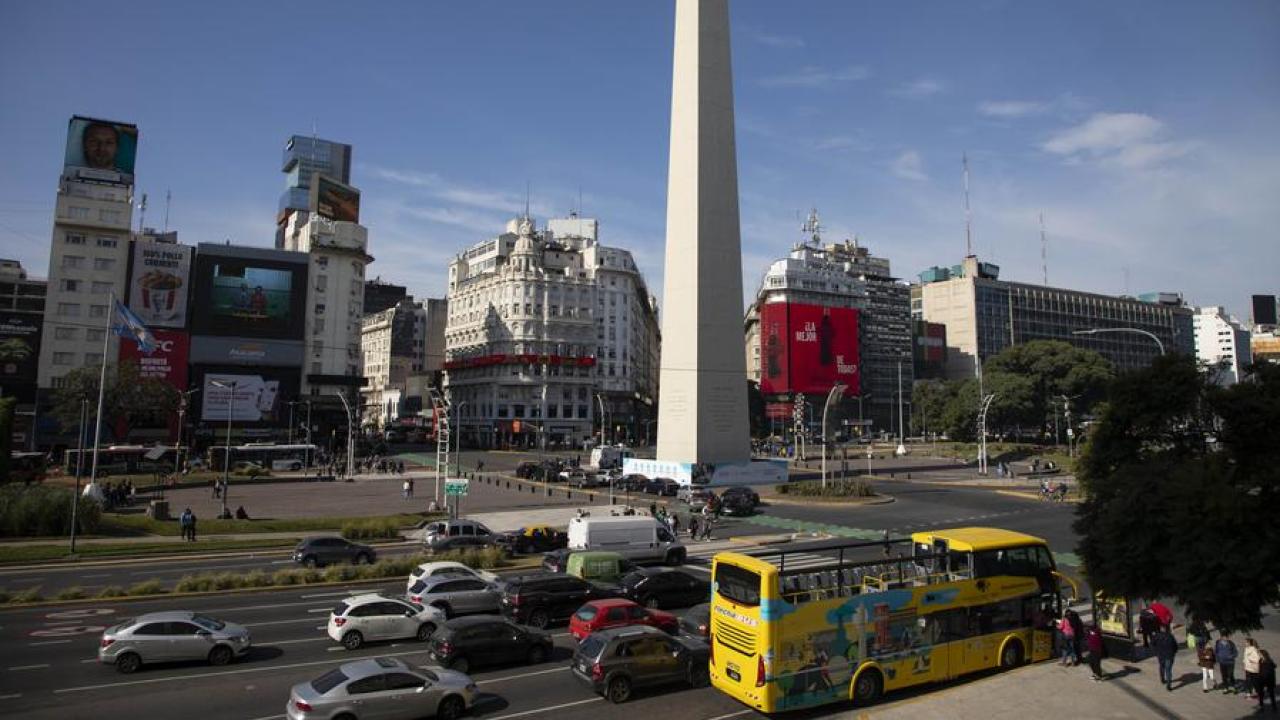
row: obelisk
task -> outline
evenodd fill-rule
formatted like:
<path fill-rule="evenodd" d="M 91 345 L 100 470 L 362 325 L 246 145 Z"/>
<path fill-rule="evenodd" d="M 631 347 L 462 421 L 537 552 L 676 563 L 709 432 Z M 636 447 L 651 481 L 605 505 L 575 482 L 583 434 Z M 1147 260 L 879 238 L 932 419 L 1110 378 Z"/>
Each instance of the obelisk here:
<path fill-rule="evenodd" d="M 685 463 L 744 463 L 750 461 L 744 341 L 741 255 L 731 62 L 727 0 L 676 0 L 662 333 L 657 460 Z"/>

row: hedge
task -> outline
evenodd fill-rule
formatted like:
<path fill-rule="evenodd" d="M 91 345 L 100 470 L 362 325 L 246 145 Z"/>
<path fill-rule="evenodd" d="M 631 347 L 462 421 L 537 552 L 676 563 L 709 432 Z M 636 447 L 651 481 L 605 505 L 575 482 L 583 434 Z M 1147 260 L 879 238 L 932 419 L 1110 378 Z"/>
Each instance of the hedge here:
<path fill-rule="evenodd" d="M 871 484 L 863 480 L 841 479 L 827 481 L 827 487 L 823 487 L 821 481 L 803 481 L 777 485 L 776 489 L 779 494 L 812 497 L 873 497 L 875 493 Z"/>
<path fill-rule="evenodd" d="M 0 537 L 23 537 L 62 536 L 69 535 L 71 524 L 73 489 L 41 485 L 24 486 L 16 485 L 0 486 Z M 96 532 L 101 522 L 102 507 L 96 502 L 82 498 L 78 504 L 77 519 L 78 533 L 89 534 Z"/>
<path fill-rule="evenodd" d="M 395 539 L 400 537 L 400 525 L 397 521 L 389 519 L 375 519 L 373 520 L 362 520 L 345 522 L 341 527 L 341 537 L 354 540 L 367 539 Z"/>

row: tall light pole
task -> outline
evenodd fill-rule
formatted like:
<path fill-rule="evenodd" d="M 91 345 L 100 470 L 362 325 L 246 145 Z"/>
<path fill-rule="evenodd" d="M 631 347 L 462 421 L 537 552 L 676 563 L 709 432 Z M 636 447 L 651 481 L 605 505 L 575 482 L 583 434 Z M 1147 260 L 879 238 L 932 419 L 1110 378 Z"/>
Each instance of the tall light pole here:
<path fill-rule="evenodd" d="M 460 452 L 461 436 L 461 421 L 462 409 L 467 403 L 467 401 L 461 401 L 457 403 L 454 415 L 456 428 L 456 438 L 454 442 L 455 449 L 454 453 L 456 473 L 461 476 Z"/>
<path fill-rule="evenodd" d="M 600 442 L 601 446 L 607 445 L 606 431 L 607 425 L 605 407 L 601 393 L 597 392 L 596 391 L 595 396 L 599 404 L 601 419 L 601 438 Z"/>
<path fill-rule="evenodd" d="M 76 527 L 78 511 L 78 500 L 80 493 L 80 482 L 83 460 L 85 429 L 87 418 L 88 399 L 87 395 L 82 395 L 81 402 L 81 413 L 78 442 L 77 461 L 75 480 L 75 489 L 72 500 L 72 515 L 70 533 L 70 553 L 74 554 L 76 539 Z"/>
<path fill-rule="evenodd" d="M 828 425 L 828 414 L 831 406 L 845 389 L 846 385 L 837 383 L 830 390 L 824 404 L 822 420 L 822 486 L 825 490 L 827 486 Z"/>
<path fill-rule="evenodd" d="M 227 496 L 229 492 L 229 478 L 230 468 L 232 423 L 234 412 L 234 397 L 237 381 L 233 380 L 228 383 L 223 381 L 215 380 L 210 380 L 211 385 L 228 390 L 227 411 L 227 431 L 225 444 L 224 465 L 224 476 L 222 489 L 220 494 L 222 508 L 220 517 L 230 517 L 227 505 Z"/>
<path fill-rule="evenodd" d="M 902 409 L 903 400 L 902 393 L 902 363 L 900 358 L 897 363 L 898 379 L 897 389 L 898 399 L 899 443 L 895 453 L 900 456 L 906 456 L 904 425 L 904 415 Z"/>
<path fill-rule="evenodd" d="M 183 391 L 178 410 L 177 439 L 175 450 L 175 466 L 174 475 L 176 476 L 180 473 L 181 467 L 181 459 L 183 432 L 184 428 L 183 421 L 189 398 L 192 395 L 201 391 L 198 387 L 187 391 Z M 161 499 L 163 499 L 163 483 L 161 486 Z"/>
<path fill-rule="evenodd" d="M 332 394 L 338 396 L 342 403 L 346 412 L 348 429 L 347 436 L 347 460 L 346 477 L 350 480 L 353 476 L 353 427 L 352 412 L 349 404 L 343 393 L 333 390 Z"/>
<path fill-rule="evenodd" d="M 979 474 L 983 475 L 987 475 L 987 415 L 991 404 L 997 395 L 993 393 L 982 398 L 978 419 L 979 441 Z"/>
<path fill-rule="evenodd" d="M 1164 346 L 1162 342 L 1155 334 L 1138 328 L 1124 327 L 1117 328 L 1092 328 L 1072 331 L 1072 335 L 1093 335 L 1103 333 L 1132 333 L 1145 335 L 1155 342 L 1162 357 L 1166 354 Z"/>

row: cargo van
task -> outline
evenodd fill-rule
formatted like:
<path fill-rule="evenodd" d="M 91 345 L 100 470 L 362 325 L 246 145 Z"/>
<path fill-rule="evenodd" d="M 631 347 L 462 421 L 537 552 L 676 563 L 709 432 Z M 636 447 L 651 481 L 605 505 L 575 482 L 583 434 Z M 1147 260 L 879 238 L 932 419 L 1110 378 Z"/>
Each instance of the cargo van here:
<path fill-rule="evenodd" d="M 634 453 L 629 448 L 618 446 L 602 446 L 591 450 L 590 462 L 591 466 L 599 470 L 605 470 L 615 468 L 622 468 L 625 460 L 634 457 Z"/>
<path fill-rule="evenodd" d="M 686 557 L 686 549 L 667 528 L 652 517 L 642 516 L 627 517 L 584 517 L 571 519 L 568 528 L 569 550 L 595 550 L 616 552 L 634 563 L 665 563 L 669 565 L 680 565 Z"/>
<path fill-rule="evenodd" d="M 635 568 L 632 562 L 616 552 L 590 551 L 571 552 L 568 557 L 565 570 L 566 574 L 576 576 L 585 580 L 612 583 L 616 583 L 623 576 Z"/>

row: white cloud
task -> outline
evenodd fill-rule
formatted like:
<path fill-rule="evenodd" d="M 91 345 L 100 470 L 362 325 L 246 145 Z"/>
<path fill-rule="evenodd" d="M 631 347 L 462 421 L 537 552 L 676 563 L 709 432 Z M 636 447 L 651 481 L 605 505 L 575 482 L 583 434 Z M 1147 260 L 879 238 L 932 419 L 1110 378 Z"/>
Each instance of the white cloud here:
<path fill-rule="evenodd" d="M 1190 153 L 1195 147 L 1194 143 L 1169 141 L 1164 139 L 1165 127 L 1161 121 L 1149 115 L 1138 113 L 1097 113 L 1081 124 L 1060 130 L 1042 144 L 1042 150 L 1061 156 L 1069 163 L 1078 163 L 1087 158 L 1093 159 L 1104 165 L 1133 170 L 1152 166 Z"/>
<path fill-rule="evenodd" d="M 890 92 L 899 97 L 916 99 L 928 97 L 942 92 L 944 88 L 943 84 L 939 81 L 928 78 L 922 78 L 898 87 Z"/>
<path fill-rule="evenodd" d="M 847 135 L 838 135 L 821 138 L 815 141 L 813 146 L 815 150 L 823 151 L 836 150 L 850 150 L 854 149 L 863 150 L 867 149 L 867 145 L 866 141 L 858 137 Z"/>
<path fill-rule="evenodd" d="M 806 46 L 803 38 L 795 35 L 775 34 L 751 29 L 747 29 L 743 32 L 747 38 L 754 42 L 771 47 L 780 48 L 798 48 Z"/>
<path fill-rule="evenodd" d="M 829 69 L 816 66 L 807 66 L 793 72 L 760 77 L 759 84 L 766 87 L 824 87 L 840 83 L 864 80 L 870 77 L 870 70 L 864 66 L 850 66 L 840 69 Z"/>
<path fill-rule="evenodd" d="M 1014 118 L 1042 114 L 1048 111 L 1050 107 L 1049 103 L 1039 101 L 1015 100 L 990 101 L 981 102 L 978 106 L 978 112 L 984 116 L 1003 118 Z"/>
<path fill-rule="evenodd" d="M 924 172 L 922 158 L 916 150 L 905 150 L 897 156 L 890 166 L 891 172 L 898 177 L 914 181 L 923 181 L 929 179 Z"/>

